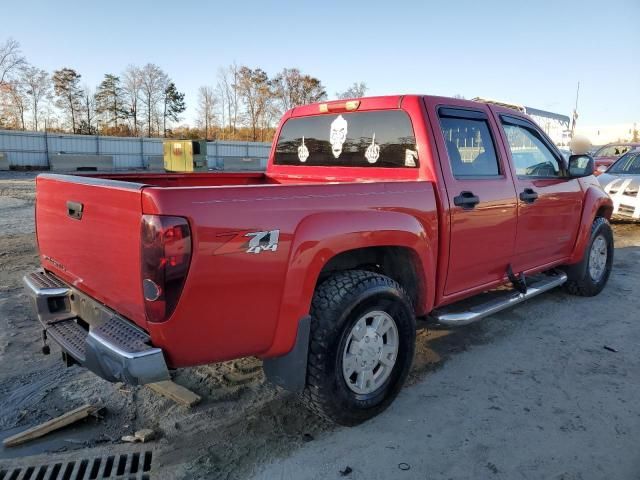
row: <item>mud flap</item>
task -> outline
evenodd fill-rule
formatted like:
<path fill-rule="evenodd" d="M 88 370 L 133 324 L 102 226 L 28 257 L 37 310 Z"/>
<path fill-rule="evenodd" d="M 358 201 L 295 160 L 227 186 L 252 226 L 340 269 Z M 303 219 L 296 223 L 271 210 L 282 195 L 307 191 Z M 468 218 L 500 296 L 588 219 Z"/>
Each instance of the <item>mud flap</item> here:
<path fill-rule="evenodd" d="M 304 388 L 306 384 L 306 377 L 309 342 L 311 318 L 308 314 L 299 321 L 295 344 L 292 350 L 287 354 L 279 357 L 264 359 L 263 364 L 263 369 L 266 376 L 269 381 L 289 391 L 296 392 L 301 392 Z"/>

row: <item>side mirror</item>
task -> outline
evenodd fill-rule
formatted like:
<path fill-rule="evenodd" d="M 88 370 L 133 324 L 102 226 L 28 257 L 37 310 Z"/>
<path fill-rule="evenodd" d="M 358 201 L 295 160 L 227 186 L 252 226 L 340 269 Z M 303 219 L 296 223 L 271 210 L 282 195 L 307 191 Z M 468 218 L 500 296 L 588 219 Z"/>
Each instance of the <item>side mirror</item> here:
<path fill-rule="evenodd" d="M 579 178 L 589 176 L 594 173 L 594 162 L 593 158 L 588 155 L 584 154 L 577 155 L 571 155 L 569 158 L 569 178 Z"/>

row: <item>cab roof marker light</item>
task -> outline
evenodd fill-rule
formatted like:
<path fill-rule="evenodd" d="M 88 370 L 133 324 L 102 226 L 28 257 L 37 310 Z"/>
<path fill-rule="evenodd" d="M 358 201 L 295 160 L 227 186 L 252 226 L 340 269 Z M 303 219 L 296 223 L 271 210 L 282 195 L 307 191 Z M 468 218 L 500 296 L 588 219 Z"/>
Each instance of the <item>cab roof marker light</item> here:
<path fill-rule="evenodd" d="M 332 103 L 331 104 L 325 103 L 319 104 L 319 112 L 322 113 L 337 112 L 350 111 L 354 111 L 358 109 L 360 105 L 360 100 L 351 100 L 346 102 Z"/>
<path fill-rule="evenodd" d="M 358 109 L 360 105 L 360 101 L 358 100 L 354 100 L 350 101 L 347 101 L 345 105 L 345 109 L 348 111 L 354 111 Z"/>

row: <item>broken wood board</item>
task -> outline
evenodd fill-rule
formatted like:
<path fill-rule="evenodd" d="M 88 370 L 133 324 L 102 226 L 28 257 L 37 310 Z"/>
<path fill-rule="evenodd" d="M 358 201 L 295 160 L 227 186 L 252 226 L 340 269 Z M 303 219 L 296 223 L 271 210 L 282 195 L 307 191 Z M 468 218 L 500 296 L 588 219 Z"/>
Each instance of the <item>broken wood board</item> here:
<path fill-rule="evenodd" d="M 170 381 L 162 381 L 160 382 L 152 383 L 145 385 L 152 390 L 184 406 L 191 407 L 197 404 L 201 401 L 201 397 L 195 393 L 182 386 Z"/>
<path fill-rule="evenodd" d="M 12 447 L 32 440 L 43 436 L 49 433 L 74 423 L 98 412 L 102 407 L 91 405 L 85 405 L 65 413 L 60 416 L 26 430 L 22 432 L 6 438 L 3 441 L 3 447 Z"/>

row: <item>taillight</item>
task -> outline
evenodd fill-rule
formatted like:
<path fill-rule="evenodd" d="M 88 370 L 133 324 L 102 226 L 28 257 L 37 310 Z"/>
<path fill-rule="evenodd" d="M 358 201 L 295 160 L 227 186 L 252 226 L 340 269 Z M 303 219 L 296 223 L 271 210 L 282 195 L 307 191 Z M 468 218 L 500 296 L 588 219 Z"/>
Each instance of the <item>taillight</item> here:
<path fill-rule="evenodd" d="M 186 219 L 179 217 L 152 215 L 143 215 L 141 233 L 142 240 L 141 255 L 141 278 L 147 319 L 152 322 L 162 322 L 168 320 L 175 309 L 185 282 L 190 263 L 192 250 L 190 228 Z"/>

